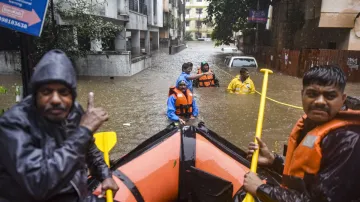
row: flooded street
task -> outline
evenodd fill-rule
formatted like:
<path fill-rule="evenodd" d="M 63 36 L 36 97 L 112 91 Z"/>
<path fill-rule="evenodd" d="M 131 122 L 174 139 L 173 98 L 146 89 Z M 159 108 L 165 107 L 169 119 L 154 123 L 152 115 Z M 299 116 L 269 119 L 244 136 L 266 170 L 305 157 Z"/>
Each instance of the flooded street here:
<path fill-rule="evenodd" d="M 112 80 L 106 77 L 79 77 L 78 88 L 78 101 L 86 108 L 88 92 L 93 91 L 95 95 L 95 106 L 102 106 L 110 113 L 110 120 L 99 130 L 104 131 L 115 131 L 118 135 L 118 142 L 111 154 L 112 159 L 118 158 L 134 148 L 143 141 L 162 130 L 170 123 L 166 116 L 166 106 L 168 90 L 171 85 L 175 85 L 175 81 L 181 72 L 181 66 L 185 61 L 194 63 L 193 74 L 202 61 L 207 61 L 220 81 L 220 88 L 207 88 L 199 89 L 195 88 L 194 92 L 199 109 L 199 120 L 204 121 L 206 126 L 239 147 L 244 149 L 253 138 L 255 133 L 260 98 L 259 94 L 247 95 L 233 95 L 226 92 L 227 84 L 239 73 L 239 69 L 230 70 L 222 64 L 225 56 L 222 52 L 220 47 L 215 48 L 211 42 L 190 42 L 187 49 L 175 55 L 170 55 L 160 51 L 154 54 L 152 60 L 152 67 L 141 72 L 131 77 L 116 77 Z M 289 107 L 267 100 L 266 104 L 263 131 L 263 138 L 272 151 L 282 152 L 282 145 L 287 141 L 287 137 L 296 121 L 303 114 L 302 110 Z M 301 89 L 301 79 L 282 75 L 277 72 L 269 76 L 269 80 L 267 96 L 276 100 L 301 107 L 300 93 Z M 7 95 L 0 95 L 0 109 L 9 107 L 15 102 L 15 95 L 13 85 L 22 83 L 20 76 L 4 76 L 0 77 L 0 84 L 10 89 Z M 263 74 L 258 72 L 251 72 L 250 76 L 254 81 L 256 89 L 261 92 Z M 346 91 L 349 95 L 360 96 L 360 89 L 357 84 L 348 84 Z"/>

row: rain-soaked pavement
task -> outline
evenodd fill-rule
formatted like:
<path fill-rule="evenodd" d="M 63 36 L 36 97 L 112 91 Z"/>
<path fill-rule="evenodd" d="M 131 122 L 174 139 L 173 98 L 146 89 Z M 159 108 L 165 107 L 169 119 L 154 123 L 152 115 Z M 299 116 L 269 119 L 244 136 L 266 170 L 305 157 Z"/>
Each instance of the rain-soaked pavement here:
<path fill-rule="evenodd" d="M 95 106 L 102 106 L 110 113 L 110 120 L 99 130 L 104 131 L 114 130 L 118 135 L 118 142 L 116 147 L 111 153 L 111 158 L 114 159 L 124 155 L 143 141 L 162 130 L 170 123 L 166 116 L 166 104 L 169 86 L 174 85 L 177 78 L 181 71 L 181 65 L 185 62 L 194 62 L 194 74 L 201 61 L 207 61 L 220 81 L 220 88 L 195 88 L 194 92 L 199 109 L 200 114 L 198 119 L 205 122 L 206 126 L 239 147 L 244 149 L 248 143 L 253 140 L 255 132 L 260 98 L 259 94 L 247 95 L 235 95 L 226 93 L 226 87 L 233 77 L 238 74 L 239 70 L 226 68 L 222 63 L 226 54 L 222 53 L 221 47 L 214 47 L 211 42 L 190 42 L 187 49 L 175 55 L 169 55 L 165 52 L 160 51 L 154 54 L 152 60 L 152 67 L 141 72 L 131 77 L 116 77 L 112 80 L 106 77 L 79 77 L 78 99 L 85 108 L 89 91 L 93 91 L 95 95 Z M 294 124 L 302 114 L 301 110 L 278 104 L 268 100 L 266 103 L 263 130 L 263 138 L 271 149 L 280 152 Z M 267 96 L 279 101 L 294 105 L 301 106 L 300 92 L 301 88 L 301 79 L 282 75 L 278 72 L 269 76 L 269 82 Z M 17 76 L 0 76 L 0 83 L 9 89 L 8 96 L 0 95 L 0 108 L 7 108 L 12 105 L 15 100 L 13 85 L 21 83 L 21 78 Z M 261 92 L 263 73 L 253 72 L 250 75 L 254 82 L 257 90 Z M 360 90 L 356 84 L 349 84 L 346 89 L 349 95 L 360 96 Z"/>

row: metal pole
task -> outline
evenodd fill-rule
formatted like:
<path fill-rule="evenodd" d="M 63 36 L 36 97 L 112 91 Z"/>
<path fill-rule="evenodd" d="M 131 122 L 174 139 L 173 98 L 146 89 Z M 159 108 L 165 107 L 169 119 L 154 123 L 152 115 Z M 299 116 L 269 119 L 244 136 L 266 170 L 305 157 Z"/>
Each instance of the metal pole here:
<path fill-rule="evenodd" d="M 31 75 L 32 62 L 31 62 L 29 57 L 30 53 L 30 50 L 31 36 L 28 35 L 23 33 L 20 33 L 20 38 L 21 44 L 20 48 L 21 58 L 21 72 L 22 76 L 23 94 L 23 98 L 25 98 L 29 93 L 29 88 L 28 86 L 30 81 Z"/>
<path fill-rule="evenodd" d="M 259 24 L 260 23 L 256 22 L 256 28 L 255 43 L 255 51 L 257 54 L 258 48 L 258 39 L 259 35 L 258 37 L 259 33 Z M 257 0 L 257 11 L 261 10 L 260 9 L 260 5 L 259 0 Z"/>
<path fill-rule="evenodd" d="M 200 30 L 201 23 L 200 24 L 200 25 L 197 25 L 198 29 L 198 38 L 201 38 L 200 34 Z M 199 13 L 198 22 L 201 22 L 200 19 L 200 11 Z"/>
<path fill-rule="evenodd" d="M 51 18 L 52 22 L 51 20 L 52 25 L 53 33 L 52 33 L 55 40 L 54 40 L 56 45 L 57 41 L 57 35 L 56 28 L 55 15 L 54 4 L 53 0 L 50 1 L 51 11 Z"/>

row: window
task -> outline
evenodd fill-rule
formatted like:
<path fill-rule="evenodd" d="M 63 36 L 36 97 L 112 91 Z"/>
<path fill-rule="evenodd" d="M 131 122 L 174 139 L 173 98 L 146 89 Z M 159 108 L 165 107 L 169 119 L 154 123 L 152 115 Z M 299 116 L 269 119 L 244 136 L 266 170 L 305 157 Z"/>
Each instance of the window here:
<path fill-rule="evenodd" d="M 186 21 L 185 23 L 186 27 L 189 27 L 190 25 L 190 21 Z"/>
<path fill-rule="evenodd" d="M 201 27 L 202 26 L 202 22 L 200 21 L 196 21 L 196 25 L 197 27 Z"/>
<path fill-rule="evenodd" d="M 255 67 L 256 69 L 256 63 L 254 59 L 242 58 L 236 58 L 233 60 L 232 67 Z"/>
<path fill-rule="evenodd" d="M 196 14 L 202 14 L 202 8 L 197 8 L 196 10 Z"/>
<path fill-rule="evenodd" d="M 186 9 L 186 15 L 189 15 L 190 13 L 190 9 Z"/>
<path fill-rule="evenodd" d="M 230 60 L 230 58 L 226 58 L 224 62 L 228 67 Z"/>
<path fill-rule="evenodd" d="M 157 7 L 155 6 L 153 6 L 153 11 L 155 17 L 157 14 Z M 154 0 L 154 5 L 157 5 L 157 0 Z"/>

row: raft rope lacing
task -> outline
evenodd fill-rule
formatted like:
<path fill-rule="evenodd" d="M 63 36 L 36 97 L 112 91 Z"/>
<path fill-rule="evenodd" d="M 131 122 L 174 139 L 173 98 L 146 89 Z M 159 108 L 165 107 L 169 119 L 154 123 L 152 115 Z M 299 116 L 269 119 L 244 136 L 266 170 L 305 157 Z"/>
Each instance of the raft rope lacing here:
<path fill-rule="evenodd" d="M 282 105 L 298 109 L 303 109 L 302 107 L 293 105 L 278 101 L 268 97 L 265 98 L 276 103 Z M 230 76 L 230 77 L 234 77 L 234 76 L 222 69 L 217 67 L 217 66 L 214 65 L 215 69 L 220 70 L 224 73 Z M 261 96 L 261 93 L 255 90 L 255 92 Z"/>

